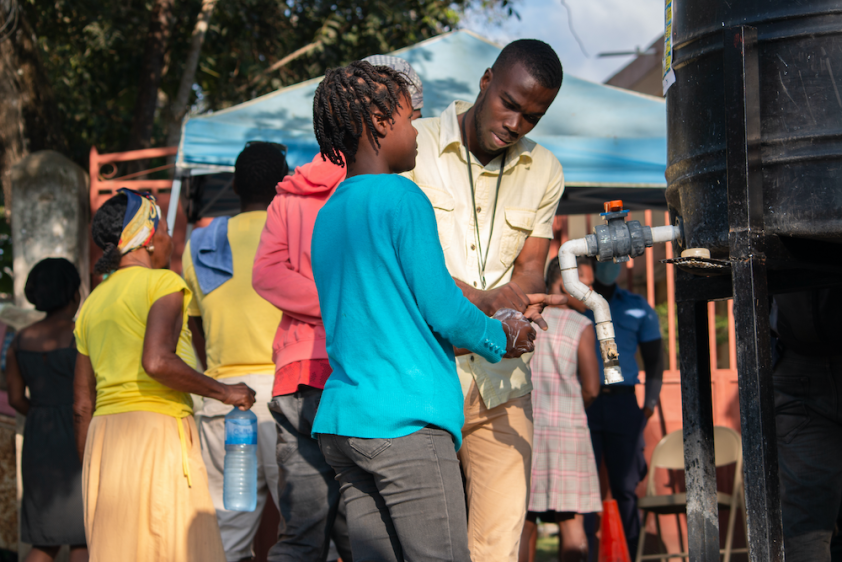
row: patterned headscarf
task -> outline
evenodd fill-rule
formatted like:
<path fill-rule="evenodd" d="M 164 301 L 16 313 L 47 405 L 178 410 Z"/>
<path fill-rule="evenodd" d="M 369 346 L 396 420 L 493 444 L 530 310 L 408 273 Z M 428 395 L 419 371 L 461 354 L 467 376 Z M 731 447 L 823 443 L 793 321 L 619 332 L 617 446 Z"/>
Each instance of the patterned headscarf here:
<path fill-rule="evenodd" d="M 373 55 L 362 59 L 375 66 L 387 66 L 400 73 L 404 74 L 409 83 L 409 91 L 413 110 L 420 110 L 423 106 L 423 88 L 422 81 L 413 68 L 406 60 L 396 57 L 388 55 Z"/>
<path fill-rule="evenodd" d="M 142 193 L 126 188 L 122 188 L 117 191 L 126 195 L 128 199 L 127 207 L 123 223 L 123 228 L 119 242 L 118 247 L 122 255 L 139 248 L 147 246 L 156 232 L 161 215 L 161 209 L 157 204 L 154 196 L 147 193 Z"/>

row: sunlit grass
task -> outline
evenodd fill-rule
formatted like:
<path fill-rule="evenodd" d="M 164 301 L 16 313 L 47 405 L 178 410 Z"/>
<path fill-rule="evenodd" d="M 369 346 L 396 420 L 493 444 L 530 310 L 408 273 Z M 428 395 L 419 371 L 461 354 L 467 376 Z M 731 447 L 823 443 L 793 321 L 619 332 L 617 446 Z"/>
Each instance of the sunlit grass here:
<path fill-rule="evenodd" d="M 537 542 L 536 557 L 536 562 L 554 562 L 558 560 L 559 536 L 557 535 L 546 537 L 539 537 Z"/>

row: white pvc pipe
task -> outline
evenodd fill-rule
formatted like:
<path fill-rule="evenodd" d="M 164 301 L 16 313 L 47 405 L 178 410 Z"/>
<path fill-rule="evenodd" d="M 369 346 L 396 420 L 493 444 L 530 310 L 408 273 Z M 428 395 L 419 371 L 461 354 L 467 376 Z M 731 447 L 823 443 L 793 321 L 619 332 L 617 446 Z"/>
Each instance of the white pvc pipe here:
<path fill-rule="evenodd" d="M 587 308 L 594 312 L 595 324 L 597 336 L 603 361 L 606 384 L 621 383 L 623 379 L 619 363 L 619 355 L 614 338 L 614 332 L 609 305 L 603 297 L 584 284 L 579 280 L 576 256 L 588 256 L 588 247 L 585 238 L 566 241 L 559 250 L 559 262 L 564 288 L 571 296 L 583 302 Z"/>
<path fill-rule="evenodd" d="M 603 297 L 579 281 L 577 261 L 577 256 L 588 256 L 588 245 L 585 238 L 566 241 L 561 247 L 559 253 L 559 259 L 562 278 L 565 290 L 574 298 L 583 302 L 587 308 L 594 312 L 596 332 L 604 367 L 605 379 L 606 384 L 621 383 L 623 379 L 619 361 L 619 354 L 617 349 L 609 305 Z M 652 239 L 653 243 L 663 243 L 676 240 L 681 235 L 678 227 L 670 225 L 651 228 Z"/>
<path fill-rule="evenodd" d="M 660 243 L 671 242 L 679 238 L 680 232 L 678 227 L 669 225 L 651 228 L 653 243 Z"/>

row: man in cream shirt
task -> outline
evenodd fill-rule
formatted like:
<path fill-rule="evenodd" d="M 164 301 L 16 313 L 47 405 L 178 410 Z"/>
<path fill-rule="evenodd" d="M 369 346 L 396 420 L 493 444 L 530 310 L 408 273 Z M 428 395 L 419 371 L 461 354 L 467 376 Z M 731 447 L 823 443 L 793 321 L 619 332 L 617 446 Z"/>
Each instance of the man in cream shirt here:
<path fill-rule="evenodd" d="M 534 40 L 518 40 L 505 47 L 491 69 L 486 70 L 480 82 L 480 92 L 474 105 L 456 100 L 437 118 L 417 120 L 418 150 L 416 169 L 406 174 L 427 194 L 435 210 L 439 235 L 449 271 L 466 296 L 489 316 L 502 307 L 525 311 L 528 305 L 545 302 L 544 270 L 552 236 L 552 223 L 563 189 L 562 166 L 548 150 L 525 138 L 552 104 L 562 84 L 562 66 L 556 54 L 547 44 Z M 465 426 L 459 455 L 466 478 L 469 543 L 473 562 L 516 561 L 529 496 L 533 432 L 529 354 L 492 365 L 475 354 L 457 354 L 457 369 L 465 396 Z"/>

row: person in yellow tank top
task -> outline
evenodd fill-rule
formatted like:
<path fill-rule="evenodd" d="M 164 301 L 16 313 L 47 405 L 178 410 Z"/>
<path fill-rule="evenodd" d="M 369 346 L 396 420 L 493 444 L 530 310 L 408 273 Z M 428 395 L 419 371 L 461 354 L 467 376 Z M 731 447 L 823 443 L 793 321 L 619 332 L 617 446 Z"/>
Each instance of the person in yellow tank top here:
<path fill-rule="evenodd" d="M 201 447 L 226 556 L 229 561 L 251 560 L 252 548 L 268 497 L 279 506 L 278 491 L 279 469 L 276 459 L 277 430 L 267 403 L 271 401 L 275 370 L 273 359 L 273 338 L 281 321 L 281 311 L 258 294 L 252 286 L 252 270 L 261 234 L 267 219 L 267 209 L 276 194 L 276 186 L 289 172 L 283 149 L 274 143 L 251 141 L 237 157 L 232 188 L 242 204 L 240 213 L 231 217 L 217 217 L 207 227 L 194 230 L 182 256 L 183 276 L 194 297 L 188 309 L 189 325 L 195 347 L 207 376 L 229 384 L 241 381 L 256 391 L 256 402 L 251 411 L 257 416 L 257 508 L 251 512 L 225 510 L 223 498 L 225 443 L 225 416 L 232 408 L 217 400 L 205 399 L 195 409 Z"/>
<path fill-rule="evenodd" d="M 123 188 L 96 213 L 92 228 L 93 240 L 104 252 L 94 270 L 107 276 L 82 305 L 74 332 L 78 351 L 74 384 L 74 422 L 79 454 L 83 461 L 83 489 L 85 529 L 91 560 L 194 562 L 225 562 L 225 558 L 192 413 L 191 393 L 216 399 L 245 410 L 254 405 L 254 392 L 245 384 L 225 385 L 195 371 L 197 364 L 187 324 L 187 310 L 193 295 L 180 277 L 167 269 L 173 247 L 165 221 L 153 197 Z"/>

